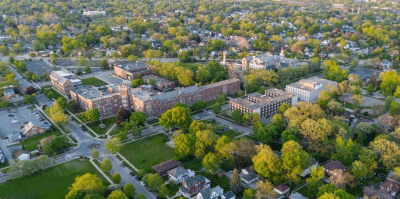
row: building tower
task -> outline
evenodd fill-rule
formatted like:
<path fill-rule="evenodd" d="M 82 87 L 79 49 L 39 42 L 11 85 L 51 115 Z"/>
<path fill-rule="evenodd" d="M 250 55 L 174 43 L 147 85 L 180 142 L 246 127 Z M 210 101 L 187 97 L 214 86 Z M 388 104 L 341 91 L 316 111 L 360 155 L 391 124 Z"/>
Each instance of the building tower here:
<path fill-rule="evenodd" d="M 130 101 L 129 97 L 130 99 L 130 91 L 128 86 L 126 85 L 128 84 L 122 83 L 119 87 L 119 95 L 121 96 L 122 106 L 125 110 L 134 111 L 130 108 L 131 106 Z"/>

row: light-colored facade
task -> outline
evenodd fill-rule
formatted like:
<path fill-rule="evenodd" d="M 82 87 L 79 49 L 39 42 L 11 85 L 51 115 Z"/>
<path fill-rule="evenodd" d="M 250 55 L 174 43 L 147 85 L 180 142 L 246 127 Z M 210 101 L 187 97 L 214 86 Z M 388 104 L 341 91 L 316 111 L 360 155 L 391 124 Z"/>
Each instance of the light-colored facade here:
<path fill-rule="evenodd" d="M 191 170 L 187 169 L 186 169 L 183 167 L 178 167 L 171 170 L 167 171 L 169 179 L 175 183 L 176 184 L 181 183 L 187 179 L 188 178 L 193 177 L 195 176 L 195 172 Z"/>
<path fill-rule="evenodd" d="M 296 59 L 285 58 L 284 56 L 273 55 L 269 53 L 265 54 L 263 54 L 255 56 L 246 57 L 242 59 L 242 68 L 245 69 L 263 69 L 267 70 L 278 69 L 293 66 L 291 67 L 296 67 L 299 65 L 299 61 Z"/>
<path fill-rule="evenodd" d="M 82 83 L 78 76 L 64 69 L 59 70 L 61 71 L 52 71 L 51 75 L 50 73 L 50 78 L 53 88 L 57 90 L 59 92 L 64 95 L 69 95 L 71 90 L 72 90 L 77 87 L 82 86 Z"/>
<path fill-rule="evenodd" d="M 337 82 L 332 81 L 321 78 L 316 77 L 312 77 L 310 78 L 301 80 L 298 82 L 287 85 L 286 86 L 286 92 L 294 94 L 298 98 L 297 101 L 305 101 L 314 103 L 317 101 L 320 94 L 322 90 L 328 90 L 329 86 L 337 87 Z"/>
<path fill-rule="evenodd" d="M 28 122 L 30 123 L 26 124 L 22 130 L 22 136 L 23 134 L 25 138 L 28 137 L 36 135 L 45 133 L 50 127 L 47 125 L 41 122 L 36 123 Z"/>
<path fill-rule="evenodd" d="M 241 109 L 242 114 L 247 113 L 251 114 L 253 113 L 257 113 L 263 118 L 267 118 L 271 117 L 276 114 L 277 109 L 284 103 L 295 104 L 297 99 L 294 95 L 278 89 L 272 88 L 274 89 L 268 89 L 265 91 L 265 95 L 263 95 L 256 93 L 249 94 L 247 99 L 243 99 L 239 98 L 231 100 L 229 103 L 229 107 L 232 112 L 237 109 Z"/>

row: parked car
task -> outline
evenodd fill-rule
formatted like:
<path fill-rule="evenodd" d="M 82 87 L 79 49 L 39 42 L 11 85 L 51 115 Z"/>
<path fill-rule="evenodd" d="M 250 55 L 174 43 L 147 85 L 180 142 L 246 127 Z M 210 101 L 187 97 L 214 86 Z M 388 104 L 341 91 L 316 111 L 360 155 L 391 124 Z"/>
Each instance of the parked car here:
<path fill-rule="evenodd" d="M 123 163 L 121 163 L 121 167 L 125 167 L 125 164 Z"/>
<path fill-rule="evenodd" d="M 14 124 L 16 124 L 20 122 L 21 121 L 19 121 L 15 119 L 13 119 L 12 122 Z"/>
<path fill-rule="evenodd" d="M 140 181 L 140 184 L 144 186 L 146 186 L 146 184 L 142 181 Z"/>
<path fill-rule="evenodd" d="M 136 175 L 132 172 L 130 172 L 129 175 L 134 176 Z"/>
<path fill-rule="evenodd" d="M 10 117 L 11 117 L 15 116 L 12 114 L 7 115 Z"/>

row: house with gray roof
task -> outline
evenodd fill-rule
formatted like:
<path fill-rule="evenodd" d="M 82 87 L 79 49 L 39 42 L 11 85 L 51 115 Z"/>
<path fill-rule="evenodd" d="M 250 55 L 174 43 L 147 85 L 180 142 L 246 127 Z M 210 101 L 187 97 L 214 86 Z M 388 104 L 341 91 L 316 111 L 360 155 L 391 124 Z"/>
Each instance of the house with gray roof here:
<path fill-rule="evenodd" d="M 208 187 L 204 189 L 197 194 L 197 199 L 219 199 L 223 194 L 223 189 L 219 186 L 212 188 Z"/>
<path fill-rule="evenodd" d="M 198 193 L 205 188 L 209 187 L 210 185 L 210 180 L 201 175 L 196 175 L 196 176 L 188 178 L 182 182 L 182 184 L 179 188 L 179 193 L 184 196 L 188 198 L 192 195 Z"/>
<path fill-rule="evenodd" d="M 221 199 L 236 199 L 236 196 L 234 192 L 230 191 L 226 192 L 221 196 Z"/>
<path fill-rule="evenodd" d="M 297 192 L 294 193 L 289 196 L 289 199 L 308 199 L 310 198 L 306 197 L 303 195 Z"/>
<path fill-rule="evenodd" d="M 181 166 L 176 168 L 175 168 L 171 170 L 167 171 L 169 179 L 170 180 L 174 182 L 176 184 L 181 183 L 185 180 L 190 177 L 194 177 L 195 176 L 195 172 L 189 169 L 185 169 L 185 168 Z"/>

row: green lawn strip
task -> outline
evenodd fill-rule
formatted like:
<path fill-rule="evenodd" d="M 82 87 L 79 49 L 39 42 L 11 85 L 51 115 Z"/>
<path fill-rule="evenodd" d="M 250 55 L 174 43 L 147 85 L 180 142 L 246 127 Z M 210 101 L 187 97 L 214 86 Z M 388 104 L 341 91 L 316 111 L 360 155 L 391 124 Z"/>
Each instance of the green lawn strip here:
<path fill-rule="evenodd" d="M 249 135 L 244 135 L 246 136 L 240 137 L 243 138 L 248 139 L 253 141 L 257 141 L 257 138 L 253 136 Z"/>
<path fill-rule="evenodd" d="M 123 145 L 121 149 L 120 154 L 123 156 L 138 169 L 143 169 L 147 172 L 152 172 L 152 167 L 156 165 L 166 161 L 172 159 L 174 154 L 173 152 L 173 148 L 170 147 L 165 143 L 169 140 L 166 135 L 162 134 L 158 134 L 153 136 Z"/>
<path fill-rule="evenodd" d="M 223 132 L 219 134 L 221 137 L 225 135 L 226 136 L 230 138 L 231 140 L 235 138 L 237 136 L 242 134 L 232 129 L 230 129 L 228 130 Z"/>
<path fill-rule="evenodd" d="M 88 77 L 90 78 L 81 79 L 82 83 L 82 85 L 92 85 L 96 87 L 107 85 L 107 83 L 95 77 Z"/>
<path fill-rule="evenodd" d="M 63 134 L 58 130 L 55 131 L 46 133 L 36 136 L 28 138 L 23 141 L 17 144 L 23 146 L 25 150 L 32 151 L 38 149 L 37 145 L 41 143 L 39 141 L 44 138 L 47 137 L 54 135 L 59 136 Z"/>
<path fill-rule="evenodd" d="M 93 160 L 94 163 L 100 168 L 101 168 L 99 160 L 95 159 L 97 160 Z M 104 172 L 111 180 L 112 176 L 109 172 L 108 172 Z"/>
<path fill-rule="evenodd" d="M 147 122 L 149 125 L 157 124 L 159 121 L 158 119 L 153 119 L 155 120 L 151 120 Z"/>
<path fill-rule="evenodd" d="M 211 188 L 212 187 L 220 186 L 225 192 L 230 190 L 230 180 L 225 176 L 220 177 L 217 175 L 213 175 L 208 172 L 198 172 L 195 174 L 199 175 L 199 174 L 205 177 L 210 180 L 211 184 Z"/>
<path fill-rule="evenodd" d="M 168 196 L 171 197 L 176 195 L 176 194 L 179 190 L 179 188 L 180 184 L 175 184 L 172 182 L 171 182 L 166 185 L 166 186 L 168 190 Z"/>
<path fill-rule="evenodd" d="M 195 171 L 200 171 L 202 168 L 202 161 L 200 159 L 196 159 L 190 162 L 185 164 L 184 166 L 187 170 L 188 169 Z"/>
<path fill-rule="evenodd" d="M 56 100 L 61 97 L 66 98 L 60 94 L 60 93 L 55 90 L 53 89 L 55 88 L 49 88 L 51 89 L 46 89 L 45 94 L 44 92 L 45 96 L 46 96 L 50 99 L 52 99 Z M 49 94 L 50 90 L 52 94 L 53 92 L 52 96 L 49 96 Z"/>
<path fill-rule="evenodd" d="M 89 161 L 72 160 L 72 161 L 64 163 L 36 173 L 31 176 L 27 176 L 20 179 L 16 179 L 11 181 L 0 184 L 0 198 L 15 199 L 23 198 L 26 199 L 33 199 L 40 198 L 44 199 L 61 198 L 65 198 L 69 191 L 68 188 L 74 181 L 76 176 L 83 175 L 89 173 L 95 174 L 99 177 L 103 179 L 103 184 L 108 185 L 110 184 L 107 181 L 95 168 Z"/>
<path fill-rule="evenodd" d="M 102 135 L 106 133 L 109 129 L 115 122 L 115 117 L 109 117 L 111 118 L 103 119 L 101 120 L 103 121 L 98 121 L 91 123 L 89 123 L 86 125 L 99 135 Z M 99 125 L 102 123 L 106 125 L 106 128 L 103 129 L 99 128 Z"/>
<path fill-rule="evenodd" d="M 131 167 L 126 161 L 122 161 L 122 163 L 136 175 L 137 174 L 136 170 Z"/>
<path fill-rule="evenodd" d="M 123 131 L 123 127 L 119 125 L 118 125 L 110 132 L 110 136 L 117 135 L 122 129 Z"/>
<path fill-rule="evenodd" d="M 0 169 L 10 166 L 8 162 L 7 161 L 3 164 L 0 164 Z"/>

